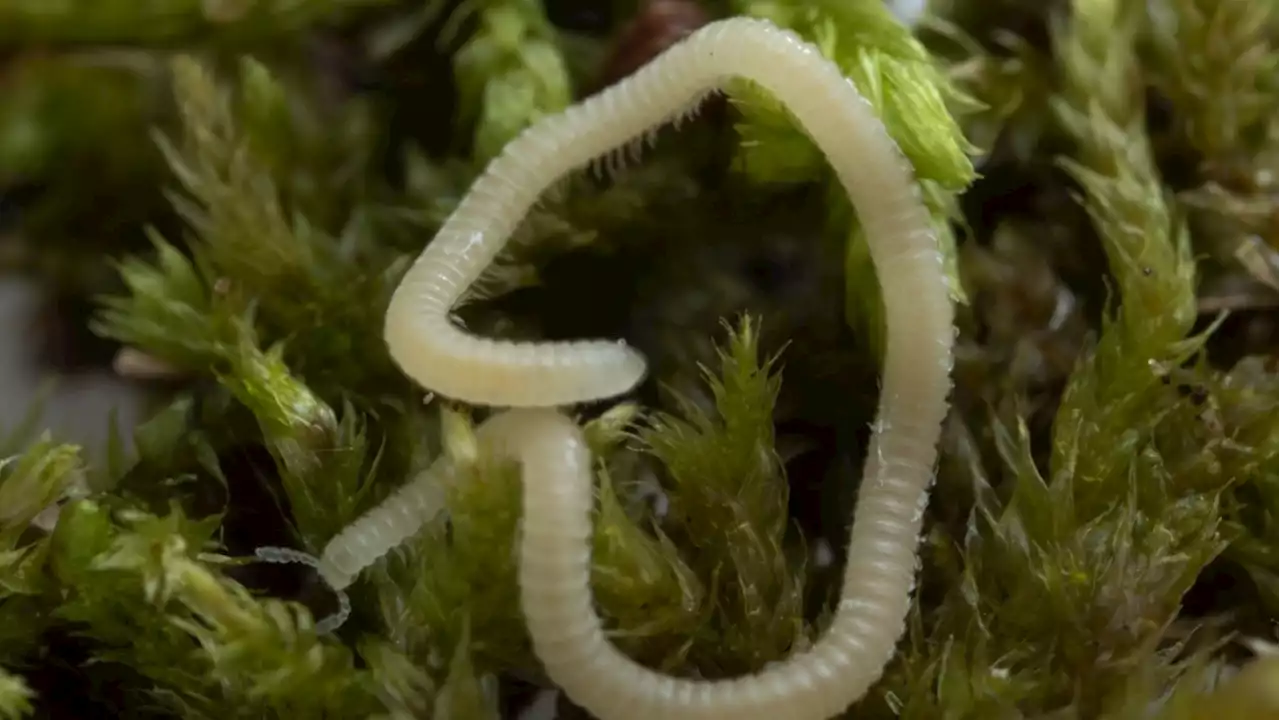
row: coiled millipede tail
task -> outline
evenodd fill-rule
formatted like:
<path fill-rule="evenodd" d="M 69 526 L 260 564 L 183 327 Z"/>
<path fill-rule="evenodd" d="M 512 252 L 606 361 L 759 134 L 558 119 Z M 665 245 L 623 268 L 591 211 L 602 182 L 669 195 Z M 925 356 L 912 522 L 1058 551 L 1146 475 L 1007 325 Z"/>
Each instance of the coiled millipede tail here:
<path fill-rule="evenodd" d="M 795 34 L 759 19 L 731 18 L 702 27 L 627 79 L 525 130 L 492 161 L 403 279 L 388 308 L 385 331 L 390 352 L 401 368 L 427 390 L 464 403 L 509 408 L 483 423 L 477 435 L 486 451 L 507 454 L 522 463 L 523 522 L 519 548 L 521 603 L 536 654 L 567 697 L 603 720 L 733 718 L 737 720 L 817 720 L 834 716 L 860 698 L 881 675 L 904 628 L 917 565 L 916 551 L 949 390 L 954 332 L 942 257 L 909 165 L 867 102 L 834 64 Z M 538 197 L 556 181 L 604 156 L 615 154 L 696 108 L 700 100 L 734 76 L 755 82 L 779 98 L 828 158 L 864 228 L 882 289 L 886 327 L 885 358 L 879 405 L 853 519 L 839 605 L 827 630 L 810 648 L 755 674 L 711 681 L 669 677 L 637 664 L 609 643 L 594 605 L 590 585 L 593 488 L 592 460 L 579 426 L 555 408 L 618 396 L 636 387 L 646 373 L 644 357 L 622 343 L 609 342 L 510 343 L 472 336 L 450 322 L 449 311 L 497 255 Z M 441 511 L 440 478 L 450 470 L 443 460 L 333 539 L 318 563 L 322 575 L 338 589 Z"/>

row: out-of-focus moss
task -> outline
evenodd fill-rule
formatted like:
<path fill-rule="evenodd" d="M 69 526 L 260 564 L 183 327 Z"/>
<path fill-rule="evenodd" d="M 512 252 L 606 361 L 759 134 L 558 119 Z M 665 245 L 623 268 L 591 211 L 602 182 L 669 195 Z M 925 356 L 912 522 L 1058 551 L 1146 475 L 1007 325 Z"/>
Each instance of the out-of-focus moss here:
<path fill-rule="evenodd" d="M 68 56 L 24 54 L 0 62 L 0 200 L 9 195 L 30 197 L 8 218 L 0 217 L 0 223 L 16 231 L 5 243 L 0 268 L 34 275 L 48 281 L 52 293 L 71 295 L 99 292 L 112 286 L 115 279 L 109 266 L 86 257 L 85 246 L 113 255 L 136 247 L 143 238 L 138 225 L 150 219 L 162 222 L 165 203 L 157 185 L 164 180 L 163 163 L 146 135 L 151 125 L 166 121 L 165 104 L 156 100 L 162 87 L 154 59 L 119 50 Z"/>
<path fill-rule="evenodd" d="M 463 127 L 474 127 L 472 154 L 480 164 L 495 156 L 508 141 L 541 116 L 561 110 L 572 101 L 567 68 L 555 41 L 555 35 L 538 0 L 475 0 L 464 4 L 459 13 L 477 12 L 480 27 L 454 55 L 454 66 L 460 94 L 460 120 Z M 462 17 L 455 17 L 453 22 L 461 22 Z"/>
<path fill-rule="evenodd" d="M 1277 4 L 1242 1 L 1177 0 L 1153 6 L 1147 16 L 1148 61 L 1144 66 L 1152 83 L 1171 104 L 1172 139 L 1196 166 L 1181 197 L 1193 211 L 1196 248 L 1233 267 L 1237 256 L 1262 252 L 1270 257 L 1270 267 L 1243 262 L 1245 268 L 1274 288 L 1277 243 L 1278 151 L 1280 132 L 1274 109 L 1280 100 L 1277 34 Z"/>
<path fill-rule="evenodd" d="M 362 6 L 382 4 L 386 0 L 308 0 L 301 2 L 254 2 L 250 0 L 160 0 L 156 2 L 137 3 L 126 0 L 75 0 L 53 4 L 37 0 L 6 0 L 0 7 L 0 46 L 15 43 L 74 43 L 97 44 L 124 43 L 153 44 L 193 39 L 203 32 L 228 26 L 247 32 L 296 30 Z"/>
<path fill-rule="evenodd" d="M 33 708 L 31 704 L 33 693 L 22 679 L 6 672 L 0 670 L 0 716 L 9 719 L 21 718 L 32 712 Z"/>

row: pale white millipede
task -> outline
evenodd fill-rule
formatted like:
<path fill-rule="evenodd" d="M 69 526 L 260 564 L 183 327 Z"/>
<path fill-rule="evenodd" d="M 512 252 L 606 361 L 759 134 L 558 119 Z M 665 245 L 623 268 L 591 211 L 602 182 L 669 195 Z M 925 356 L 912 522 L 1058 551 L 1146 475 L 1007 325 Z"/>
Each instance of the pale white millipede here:
<path fill-rule="evenodd" d="M 916 549 L 949 391 L 954 331 L 940 252 L 908 164 L 864 98 L 833 64 L 796 35 L 759 19 L 733 18 L 706 25 L 618 84 L 529 128 L 494 159 L 402 281 L 387 312 L 386 338 L 394 360 L 426 389 L 470 404 L 515 407 L 488 420 L 478 432 L 484 449 L 516 457 L 523 465 L 523 513 L 519 576 L 522 606 L 535 650 L 548 675 L 572 700 L 603 720 L 712 718 L 817 720 L 835 715 L 862 696 L 881 675 L 903 630 L 916 572 Z M 685 113 L 732 76 L 753 80 L 781 100 L 826 155 L 862 223 L 883 291 L 887 339 L 880 400 L 850 535 L 841 600 L 828 629 L 809 649 L 747 677 L 713 681 L 673 678 L 638 665 L 609 644 L 594 606 L 590 586 L 593 478 L 589 452 L 577 423 L 551 408 L 616 396 L 633 388 L 645 375 L 644 358 L 626 345 L 606 341 L 518 344 L 474 337 L 450 323 L 449 311 L 497 254 L 538 196 L 555 181 Z M 351 528 L 332 543 L 325 555 L 361 546 L 367 550 L 341 569 L 347 581 L 363 566 L 418 529 L 439 507 L 422 502 L 391 511 L 395 497 Z"/>
<path fill-rule="evenodd" d="M 339 627 L 349 615 L 350 607 L 345 591 L 359 573 L 405 541 L 444 510 L 447 487 L 455 475 L 455 464 L 447 456 L 439 459 L 371 510 L 346 527 L 327 543 L 319 559 L 291 548 L 259 547 L 254 555 L 263 562 L 304 564 L 315 568 L 322 579 L 337 595 L 339 602 L 338 612 L 317 622 L 317 630 L 323 634 Z"/>

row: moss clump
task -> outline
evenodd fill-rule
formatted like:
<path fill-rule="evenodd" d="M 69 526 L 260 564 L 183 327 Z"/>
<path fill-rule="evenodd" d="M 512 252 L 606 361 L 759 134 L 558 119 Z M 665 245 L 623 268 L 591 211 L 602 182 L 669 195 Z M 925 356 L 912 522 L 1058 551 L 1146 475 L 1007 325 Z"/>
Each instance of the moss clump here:
<path fill-rule="evenodd" d="M 95 310 L 65 322 L 109 341 L 120 372 L 149 374 L 155 412 L 99 455 L 14 427 L 0 454 L 0 716 L 509 718 L 546 683 L 520 620 L 513 547 L 520 514 L 517 470 L 476 450 L 480 410 L 422 399 L 388 358 L 379 332 L 390 289 L 487 159 L 525 125 L 582 97 L 624 27 L 663 29 L 634 2 L 584 7 L 567 1 L 174 3 L 0 4 L 0 231 L 6 270 L 26 272 Z M 960 305 L 956 377 L 908 632 L 887 672 L 849 717 L 1253 718 L 1275 675 L 1278 471 L 1275 257 L 1276 5 L 1239 1 L 935 2 L 917 27 L 902 27 L 879 1 L 809 2 L 704 2 L 707 13 L 765 16 L 815 42 L 867 96 L 916 167 Z M 763 90 L 737 82 L 720 105 L 614 178 L 575 177 L 538 207 L 459 315 L 476 332 L 512 338 L 623 335 L 652 358 L 655 377 L 627 402 L 580 415 L 598 461 L 592 588 L 614 641 L 637 660 L 682 676 L 731 677 L 784 657 L 821 633 L 834 595 L 881 364 L 879 294 L 855 217 L 814 147 Z M 317 552 L 335 532 L 444 455 L 456 466 L 446 513 L 352 586 L 353 618 L 335 635 L 317 636 L 313 622 L 334 602 L 305 570 L 251 560 L 265 544 Z"/>

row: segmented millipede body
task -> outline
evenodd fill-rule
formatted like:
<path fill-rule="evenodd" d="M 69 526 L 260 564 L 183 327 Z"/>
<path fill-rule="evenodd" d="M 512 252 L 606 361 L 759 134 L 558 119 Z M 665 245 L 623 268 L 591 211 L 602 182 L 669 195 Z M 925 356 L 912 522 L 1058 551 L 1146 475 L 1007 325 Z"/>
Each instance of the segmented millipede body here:
<path fill-rule="evenodd" d="M 428 390 L 471 404 L 513 408 L 486 421 L 477 433 L 484 450 L 517 459 L 522 465 L 523 508 L 519 576 L 522 608 L 536 653 L 548 675 L 573 701 L 603 720 L 669 719 L 816 720 L 836 715 L 862 696 L 881 675 L 903 630 L 916 572 L 916 551 L 950 385 L 954 331 L 941 254 L 909 166 L 866 100 L 830 61 L 794 34 L 759 19 L 735 18 L 706 25 L 616 85 L 528 128 L 493 160 L 404 278 L 389 307 L 385 328 L 390 353 L 403 370 Z M 594 475 L 581 428 L 554 407 L 608 398 L 627 392 L 645 377 L 645 362 L 638 352 L 617 342 L 510 343 L 475 337 L 449 322 L 451 308 L 494 258 L 541 192 L 564 176 L 622 148 L 690 109 L 732 76 L 750 79 L 778 97 L 826 155 L 860 219 L 882 287 L 886 334 L 881 393 L 852 525 L 840 601 L 830 625 L 812 647 L 754 674 L 713 681 L 669 677 L 635 663 L 609 643 L 595 609 L 590 586 Z M 437 510 L 429 493 L 393 497 L 330 544 L 333 581 L 346 582 L 376 555 L 413 532 Z"/>
<path fill-rule="evenodd" d="M 327 544 L 319 560 L 318 569 L 323 579 L 336 591 L 342 591 L 351 584 L 359 573 L 415 534 L 421 527 L 444 512 L 447 483 L 452 479 L 454 467 L 450 459 L 441 458 L 377 506 L 346 527 Z"/>

